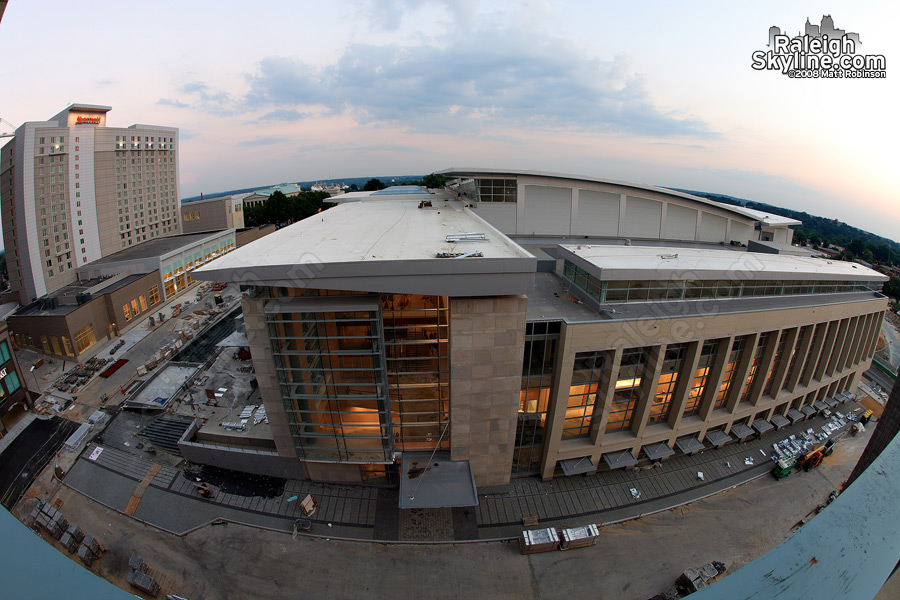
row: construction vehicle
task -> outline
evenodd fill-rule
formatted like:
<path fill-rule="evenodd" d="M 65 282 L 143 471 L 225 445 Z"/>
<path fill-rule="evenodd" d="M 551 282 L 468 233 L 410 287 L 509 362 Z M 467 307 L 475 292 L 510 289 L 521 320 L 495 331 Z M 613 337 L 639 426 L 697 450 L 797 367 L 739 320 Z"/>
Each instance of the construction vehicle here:
<path fill-rule="evenodd" d="M 782 458 L 777 461 L 772 473 L 776 480 L 780 480 L 791 474 L 797 463 L 796 458 Z"/>
<path fill-rule="evenodd" d="M 830 455 L 833 451 L 834 441 L 830 440 L 825 444 L 815 446 L 799 458 L 799 463 L 805 471 L 818 467 L 822 462 L 825 457 Z"/>

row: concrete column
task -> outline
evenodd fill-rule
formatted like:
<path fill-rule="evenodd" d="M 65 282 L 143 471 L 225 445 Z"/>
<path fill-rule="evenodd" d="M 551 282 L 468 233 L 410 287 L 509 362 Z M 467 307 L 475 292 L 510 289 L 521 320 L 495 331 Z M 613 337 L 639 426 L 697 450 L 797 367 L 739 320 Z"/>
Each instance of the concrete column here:
<path fill-rule="evenodd" d="M 481 489 L 501 489 L 509 483 L 518 419 L 518 405 L 521 389 L 527 298 L 523 296 L 502 296 L 485 298 L 450 298 L 451 403 L 451 456 L 453 460 L 469 460 L 477 487 Z"/>
<path fill-rule="evenodd" d="M 871 322 L 872 317 L 870 313 L 865 315 L 860 315 L 859 323 L 854 338 L 853 343 L 848 358 L 848 365 L 852 367 L 856 365 L 859 361 L 860 349 L 862 345 L 862 341 L 865 337 Z"/>
<path fill-rule="evenodd" d="M 724 371 L 731 353 L 731 349 L 735 336 L 719 339 L 719 347 L 716 358 L 712 367 L 707 385 L 704 391 L 699 414 L 698 416 L 705 422 L 708 420 L 715 404 L 715 400 L 722 382 Z"/>
<path fill-rule="evenodd" d="M 577 235 L 577 228 L 579 204 L 579 190 L 577 187 L 572 189 L 572 193 L 570 217 L 570 235 Z"/>
<path fill-rule="evenodd" d="M 593 416 L 592 439 L 595 448 L 592 458 L 596 465 L 602 454 L 599 449 L 603 444 L 612 401 L 614 396 L 623 353 L 623 348 L 617 348 L 608 352 L 608 365 L 605 365 Z"/>
<path fill-rule="evenodd" d="M 872 330 L 877 319 L 877 313 L 870 313 L 866 319 L 866 327 L 863 332 L 858 341 L 858 345 L 854 361 L 854 365 L 858 365 L 863 362 L 868 342 L 870 338 Z"/>
<path fill-rule="evenodd" d="M 815 369 L 813 377 L 819 381 L 823 380 L 827 363 L 830 358 L 837 336 L 840 323 L 837 321 L 832 321 L 828 324 L 828 328 L 822 349 L 818 359 L 818 363 Z"/>
<path fill-rule="evenodd" d="M 775 354 L 780 340 L 780 335 L 778 331 L 772 331 L 768 337 L 767 344 L 759 363 L 752 385 L 749 399 L 749 403 L 755 407 L 759 405 L 770 370 L 774 367 L 773 363 Z"/>
<path fill-rule="evenodd" d="M 543 479 L 551 479 L 555 470 L 565 417 L 574 362 L 575 352 L 570 342 L 571 338 L 567 325 L 563 322 L 558 344 L 557 355 L 554 367 L 555 376 L 548 407 L 547 417 L 544 436 L 544 445 L 540 468 Z"/>
<path fill-rule="evenodd" d="M 809 361 L 804 366 L 800 381 L 803 386 L 809 386 L 813 376 L 818 358 L 822 351 L 825 341 L 825 337 L 828 326 L 827 322 L 815 324 L 815 331 L 813 341 L 808 354 Z"/>
<path fill-rule="evenodd" d="M 797 356 L 794 370 L 790 377 L 783 385 L 788 394 L 793 394 L 799 381 L 811 346 L 815 331 L 815 326 L 814 325 L 806 327 L 799 340 L 796 341 L 795 346 L 797 349 Z"/>
<path fill-rule="evenodd" d="M 870 339 L 864 355 L 863 360 L 867 362 L 871 360 L 874 355 L 884 316 L 884 312 L 882 311 L 875 314 L 872 331 L 870 335 Z"/>
<path fill-rule="evenodd" d="M 646 423 L 658 384 L 662 365 L 665 354 L 666 345 L 651 347 L 641 386 L 641 393 L 634 412 L 631 430 L 634 435 L 640 439 L 648 423 Z"/>
<path fill-rule="evenodd" d="M 747 336 L 744 350 L 742 355 L 731 386 L 726 404 L 726 410 L 732 414 L 735 412 L 740 400 L 740 396 L 746 381 L 751 363 L 756 350 L 760 335 L 759 333 L 752 333 Z"/>
<path fill-rule="evenodd" d="M 849 325 L 849 319 L 841 319 L 838 331 L 833 348 L 826 367 L 825 376 L 830 377 L 835 374 L 835 368 L 841 353 L 843 352 L 844 342 L 846 338 Z"/>
<path fill-rule="evenodd" d="M 687 399 L 692 386 L 700 355 L 703 344 L 703 340 L 697 340 L 688 344 L 681 372 L 679 374 L 678 379 L 671 403 L 669 416 L 667 422 L 676 431 L 680 424 Z"/>
<path fill-rule="evenodd" d="M 264 311 L 266 299 L 253 299 L 245 292 L 242 296 L 242 307 L 247 338 L 250 345 L 251 355 L 256 377 L 274 441 L 279 456 L 298 459 L 297 449 L 289 428 L 289 423 L 275 369 L 275 363 Z"/>
<path fill-rule="evenodd" d="M 782 389 L 786 375 L 792 359 L 792 355 L 796 346 L 799 333 L 799 328 L 793 328 L 788 330 L 783 330 L 781 336 L 785 336 L 785 342 L 780 359 L 778 364 L 773 365 L 775 372 L 772 377 L 770 398 L 777 400 Z"/>
<path fill-rule="evenodd" d="M 518 234 L 529 233 L 523 231 L 525 226 L 525 184 L 519 179 L 517 180 L 516 225 L 516 230 Z"/>
<path fill-rule="evenodd" d="M 838 373 L 842 372 L 849 367 L 849 358 L 855 343 L 857 332 L 860 326 L 862 319 L 861 315 L 851 318 L 847 333 L 836 367 Z"/>
<path fill-rule="evenodd" d="M 877 312 L 872 314 L 872 318 L 869 329 L 866 336 L 861 343 L 860 364 L 868 364 L 871 359 L 874 349 L 877 344 L 877 340 L 880 334 L 881 322 L 882 318 L 881 313 Z"/>

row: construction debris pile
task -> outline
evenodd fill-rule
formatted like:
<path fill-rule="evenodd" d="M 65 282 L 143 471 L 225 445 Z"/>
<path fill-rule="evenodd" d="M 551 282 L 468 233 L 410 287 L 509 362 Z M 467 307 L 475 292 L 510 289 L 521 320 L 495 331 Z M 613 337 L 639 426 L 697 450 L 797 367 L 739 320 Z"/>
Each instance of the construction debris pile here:
<path fill-rule="evenodd" d="M 74 393 L 80 387 L 84 385 L 99 371 L 110 361 L 105 358 L 94 357 L 88 360 L 84 363 L 78 364 L 72 369 L 61 376 L 54 385 L 57 390 L 69 393 Z"/>
<path fill-rule="evenodd" d="M 722 562 L 714 561 L 696 569 L 692 568 L 687 569 L 679 576 L 674 585 L 665 590 L 662 594 L 655 595 L 649 600 L 676 600 L 697 591 L 707 587 L 717 580 L 726 571 L 726 567 Z"/>
<path fill-rule="evenodd" d="M 773 462 L 781 460 L 793 460 L 807 453 L 819 442 L 825 441 L 833 434 L 846 425 L 848 421 L 857 421 L 857 416 L 851 412 L 843 414 L 836 412 L 830 414 L 831 419 L 821 426 L 821 432 L 816 432 L 812 427 L 798 434 L 793 434 L 782 440 L 772 444 L 773 451 L 770 457 Z"/>

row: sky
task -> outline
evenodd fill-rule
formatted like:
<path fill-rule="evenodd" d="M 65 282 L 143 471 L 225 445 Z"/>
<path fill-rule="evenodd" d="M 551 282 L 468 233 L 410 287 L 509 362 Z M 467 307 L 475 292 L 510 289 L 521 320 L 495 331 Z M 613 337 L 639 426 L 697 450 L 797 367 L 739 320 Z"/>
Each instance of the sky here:
<path fill-rule="evenodd" d="M 599 1 L 353 0 L 329 2 L 235 2 L 231 1 L 79 2 L 10 0 L 0 25 L 0 118 L 14 125 L 48 119 L 72 102 L 111 105 L 107 125 L 155 124 L 179 127 L 181 196 L 304 180 L 429 173 L 453 167 L 551 171 L 726 194 L 830 217 L 900 241 L 900 185 L 896 176 L 900 122 L 896 112 L 900 75 L 899 3 L 893 2 L 745 2 L 648 0 L 631 3 Z M 857 54 L 884 55 L 888 67 L 885 79 L 797 79 L 751 66 L 753 51 L 766 50 L 771 25 L 795 36 L 808 20 L 818 23 L 828 13 L 837 27 L 860 34 Z"/>

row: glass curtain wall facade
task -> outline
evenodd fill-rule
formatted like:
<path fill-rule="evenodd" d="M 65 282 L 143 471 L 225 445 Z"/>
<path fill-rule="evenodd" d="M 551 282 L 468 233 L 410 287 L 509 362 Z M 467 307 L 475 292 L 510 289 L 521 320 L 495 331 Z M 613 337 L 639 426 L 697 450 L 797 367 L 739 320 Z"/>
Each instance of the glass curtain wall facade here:
<path fill-rule="evenodd" d="M 724 370 L 722 380 L 717 393 L 714 405 L 714 409 L 721 409 L 726 407 L 729 394 L 736 377 L 736 373 L 745 349 L 747 340 L 747 336 L 742 336 L 734 339 L 732 345 L 728 360 Z"/>
<path fill-rule="evenodd" d="M 279 313 L 268 315 L 269 329 L 276 370 L 291 431 L 299 457 L 307 459 L 333 461 L 386 462 L 390 459 L 390 434 L 387 427 L 387 392 L 378 313 L 373 311 Z"/>
<path fill-rule="evenodd" d="M 647 367 L 650 348 L 631 348 L 624 351 L 622 356 L 606 428 L 606 432 L 613 432 L 631 429 L 636 405 L 641 395 L 641 386 Z"/>
<path fill-rule="evenodd" d="M 800 281 L 768 280 L 620 280 L 603 281 L 570 261 L 565 261 L 563 272 L 566 278 L 601 303 L 610 303 L 694 299 L 729 298 L 844 293 L 873 291 L 880 292 L 883 286 L 883 282 L 869 281 L 826 281 L 804 280 Z"/>
<path fill-rule="evenodd" d="M 709 381 L 710 372 L 713 366 L 720 345 L 720 340 L 712 340 L 703 344 L 688 394 L 688 397 L 682 413 L 684 417 L 696 416 L 700 413 L 701 401 Z"/>
<path fill-rule="evenodd" d="M 339 300 L 329 311 L 329 302 L 322 302 L 319 309 L 267 314 L 267 321 L 276 370 L 292 436 L 300 459 L 367 463 L 391 463 L 393 451 L 449 449 L 449 313 L 447 297 L 404 295 L 365 296 L 353 295 L 341 299 L 353 298 L 358 304 L 371 306 L 371 310 L 350 309 L 341 311 Z M 333 296 L 333 291 L 305 290 L 302 295 Z"/>
<path fill-rule="evenodd" d="M 672 402 L 678 380 L 683 369 L 686 351 L 688 347 L 688 343 L 678 343 L 667 346 L 657 386 L 649 414 L 648 424 L 662 423 L 668 420 Z"/>
<path fill-rule="evenodd" d="M 446 297 L 407 295 L 383 295 L 382 304 L 386 363 L 394 445 L 395 450 L 432 450 L 437 446 L 439 450 L 448 450 L 450 446 L 449 425 L 449 320 L 448 301 Z"/>
<path fill-rule="evenodd" d="M 583 437 L 589 437 L 592 418 L 602 378 L 604 368 L 609 359 L 608 352 L 598 352 L 582 352 L 576 353 L 568 399 L 566 414 L 562 434 L 562 438 Z"/>
<path fill-rule="evenodd" d="M 529 475 L 539 472 L 544 445 L 547 413 L 554 382 L 554 372 L 561 326 L 560 322 L 535 322 L 526 324 L 522 380 L 518 411 L 518 419 L 512 468 L 513 475 Z"/>
<path fill-rule="evenodd" d="M 753 385 L 759 372 L 759 366 L 771 335 L 771 331 L 760 334 L 757 346 L 750 364 L 741 394 L 740 402 L 749 402 Z"/>

